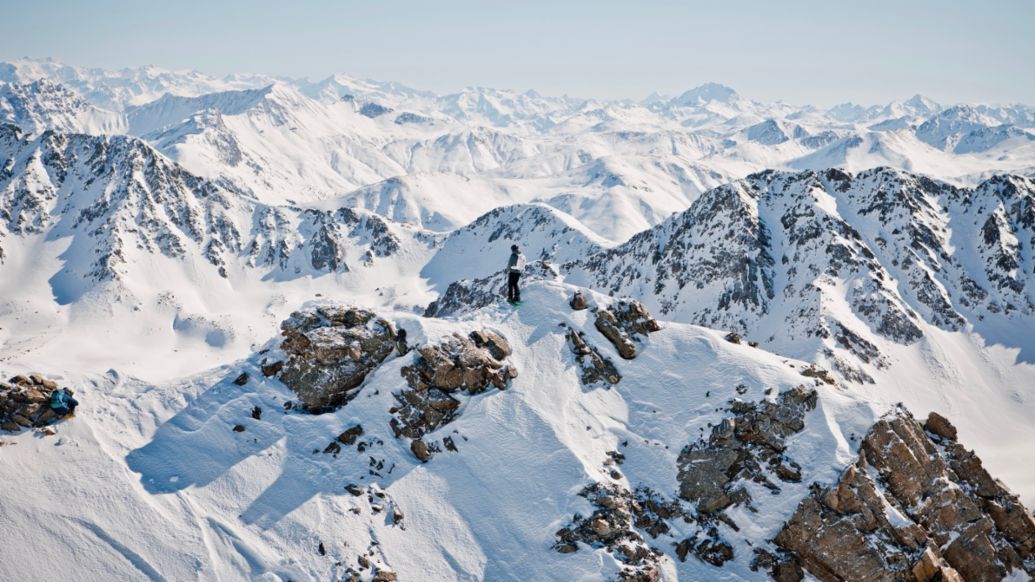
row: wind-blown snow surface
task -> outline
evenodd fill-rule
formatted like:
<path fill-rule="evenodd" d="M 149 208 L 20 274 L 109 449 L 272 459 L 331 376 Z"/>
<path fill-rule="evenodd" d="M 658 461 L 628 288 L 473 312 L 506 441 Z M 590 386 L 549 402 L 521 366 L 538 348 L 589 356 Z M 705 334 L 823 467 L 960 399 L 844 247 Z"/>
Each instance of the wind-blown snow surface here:
<path fill-rule="evenodd" d="M 357 556 L 373 547 L 372 560 L 396 570 L 404 580 L 595 580 L 616 572 L 619 564 L 601 549 L 566 555 L 553 551 L 554 534 L 573 513 L 591 511 L 577 492 L 591 481 L 611 481 L 603 464 L 608 450 L 624 451 L 623 482 L 671 494 L 677 489 L 675 460 L 681 448 L 723 417 L 717 410 L 730 398 L 763 399 L 768 388 L 781 390 L 803 383 L 799 363 L 724 341 L 719 332 L 672 323 L 651 337 L 638 360 L 619 362 L 624 379 L 612 389 L 584 389 L 558 322 L 586 330 L 590 340 L 617 362 L 620 358 L 593 327 L 590 312 L 572 312 L 566 302 L 572 289 L 556 283 L 537 283 L 526 291 L 527 305 L 520 309 L 490 307 L 461 321 L 429 320 L 401 312 L 388 313 L 417 343 L 485 326 L 509 338 L 520 375 L 509 388 L 466 400 L 457 419 L 428 438 L 452 435 L 460 452 L 440 454 L 424 465 L 387 428 L 393 392 L 406 386 L 398 370 L 414 357 L 393 357 L 369 377 L 359 396 L 337 412 L 316 416 L 286 410 L 280 405 L 294 395 L 277 381 L 262 379 L 258 354 L 181 382 L 149 384 L 117 372 L 81 375 L 69 370 L 63 380 L 81 387 L 82 406 L 74 421 L 61 424 L 56 438 L 4 437 L 0 488 L 20 494 L 0 496 L 0 526 L 12 534 L 0 548 L 5 577 L 16 579 L 328 579 L 356 564 Z M 862 434 L 880 410 L 836 388 L 820 388 L 820 407 L 810 414 L 809 429 L 791 439 L 789 453 L 804 465 L 804 481 L 775 496 L 765 493 L 765 512 L 751 518 L 749 537 L 761 540 L 776 533 L 813 480 L 831 480 L 855 453 L 848 437 Z M 749 579 L 750 546 L 737 544 L 737 561 L 720 570 L 695 560 L 664 559 L 663 571 L 683 579 Z M 342 488 L 352 482 L 364 487 L 376 482 L 386 493 L 385 505 L 398 507 L 405 515 L 402 528 Z M 346 446 L 338 456 L 313 453 L 354 423 L 363 423 L 365 440 L 377 443 L 361 454 Z M 24 549 L 51 539 L 45 573 Z M 230 382 L 243 370 L 253 378 L 244 388 Z M 383 477 L 371 476 L 369 468 L 384 459 Z M 673 555 L 668 536 L 651 542 Z M 263 408 L 262 421 L 249 416 L 254 405 Z M 749 388 L 744 396 L 733 391 L 739 383 Z"/>

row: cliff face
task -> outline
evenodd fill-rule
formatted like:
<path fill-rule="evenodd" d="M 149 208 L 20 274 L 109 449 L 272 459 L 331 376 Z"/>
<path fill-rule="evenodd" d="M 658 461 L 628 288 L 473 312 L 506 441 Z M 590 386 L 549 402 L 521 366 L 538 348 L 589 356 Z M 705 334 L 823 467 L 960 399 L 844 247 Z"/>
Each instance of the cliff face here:
<path fill-rule="evenodd" d="M 774 541 L 793 557 L 789 558 L 820 580 L 955 580 L 982 581 L 1001 580 L 1013 573 L 1035 574 L 1035 521 L 1014 495 L 988 474 L 977 457 L 956 441 L 956 429 L 944 418 L 933 412 L 922 426 L 908 411 L 897 409 L 877 422 L 863 440 L 857 461 L 845 470 L 837 483 L 830 487 L 815 487 Z"/>

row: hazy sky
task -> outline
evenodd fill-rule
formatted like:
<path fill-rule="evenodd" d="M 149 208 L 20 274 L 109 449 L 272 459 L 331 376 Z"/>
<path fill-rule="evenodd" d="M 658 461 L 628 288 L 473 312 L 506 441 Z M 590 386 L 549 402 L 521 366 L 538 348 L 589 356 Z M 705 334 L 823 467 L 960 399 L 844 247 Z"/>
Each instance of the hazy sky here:
<path fill-rule="evenodd" d="M 725 82 L 749 98 L 828 105 L 847 100 L 869 103 L 905 98 L 918 92 L 944 102 L 1035 102 L 1035 0 L 868 0 L 857 2 L 838 0 L 609 1 L 393 0 L 344 1 L 188 0 L 0 0 L 0 58 L 52 56 L 70 64 L 111 68 L 149 64 L 172 68 L 190 68 L 220 76 L 234 71 L 317 78 L 336 72 L 401 83 L 442 93 L 476 85 L 585 96 L 641 98 L 654 91 L 673 95 L 707 81 Z"/>

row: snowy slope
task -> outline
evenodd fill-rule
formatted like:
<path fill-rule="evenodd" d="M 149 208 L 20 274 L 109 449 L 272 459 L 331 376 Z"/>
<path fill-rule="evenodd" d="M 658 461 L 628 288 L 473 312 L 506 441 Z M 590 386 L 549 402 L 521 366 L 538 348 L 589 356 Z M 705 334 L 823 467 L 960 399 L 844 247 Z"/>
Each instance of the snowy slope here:
<path fill-rule="evenodd" d="M 279 382 L 262 378 L 260 354 L 177 383 L 152 385 L 121 372 L 64 378 L 80 387 L 84 403 L 75 421 L 58 426 L 57 438 L 4 437 L 2 487 L 26 492 L 0 499 L 6 527 L 19 532 L 18 543 L 2 546 L 6 574 L 19 578 L 37 571 L 15 551 L 46 537 L 63 539 L 47 576 L 85 579 L 156 577 L 171 579 L 326 579 L 359 567 L 358 556 L 397 572 L 402 579 L 597 579 L 617 573 L 621 564 L 603 547 L 564 555 L 553 549 L 555 531 L 576 512 L 587 512 L 587 501 L 575 494 L 588 483 L 605 482 L 673 495 L 678 451 L 723 417 L 717 409 L 733 396 L 755 400 L 802 383 L 800 365 L 753 348 L 728 344 L 715 332 L 675 323 L 652 335 L 640 359 L 620 362 L 623 380 L 612 389 L 582 387 L 558 322 L 586 330 L 591 341 L 617 362 L 617 356 L 583 313 L 567 308 L 568 289 L 551 283 L 529 288 L 529 305 L 520 311 L 489 309 L 462 323 L 423 319 L 404 313 L 387 313 L 416 342 L 433 341 L 454 331 L 490 327 L 508 339 L 515 352 L 509 359 L 521 372 L 508 389 L 466 398 L 458 419 L 425 439 L 454 438 L 459 453 L 443 452 L 422 465 L 387 428 L 393 391 L 405 387 L 399 372 L 414 356 L 391 358 L 368 379 L 359 397 L 335 413 L 316 416 L 283 410 L 282 402 L 294 396 Z M 752 578 L 750 545 L 775 534 L 814 479 L 831 480 L 854 453 L 848 436 L 862 433 L 882 408 L 860 403 L 834 388 L 822 388 L 813 428 L 791 440 L 789 454 L 802 463 L 803 483 L 784 486 L 780 496 L 767 495 L 765 519 L 751 518 L 750 529 L 739 533 L 722 526 L 737 556 L 721 570 L 693 558 L 680 562 L 671 544 L 703 526 L 674 521 L 674 530 L 650 542 L 664 552 L 660 565 L 663 579 Z M 359 422 L 364 428 L 364 453 L 343 445 L 341 454 L 316 454 L 342 430 Z M 74 486 L 78 502 L 54 512 L 52 500 Z M 354 497 L 342 488 L 350 482 L 383 494 Z M 608 451 L 622 451 L 625 463 L 607 467 Z M 252 377 L 243 388 L 230 383 L 243 370 Z M 254 406 L 262 407 L 261 421 L 250 417 Z M 390 516 L 396 507 L 402 512 L 401 526 Z"/>
<path fill-rule="evenodd" d="M 105 71 L 27 60 L 0 64 L 0 373 L 41 372 L 76 387 L 85 405 L 55 436 L 0 434 L 0 527 L 13 536 L 0 546 L 0 579 L 41 579 L 28 550 L 61 541 L 45 579 L 341 579 L 362 566 L 362 580 L 386 567 L 405 580 L 600 580 L 632 567 L 618 546 L 580 540 L 575 553 L 559 531 L 603 510 L 586 487 L 601 482 L 621 498 L 684 506 L 657 538 L 637 524 L 631 552 L 659 549 L 646 563 L 664 580 L 760 579 L 751 566 L 755 548 L 766 548 L 815 483 L 828 487 L 858 455 L 859 437 L 899 401 L 920 418 L 935 410 L 948 416 L 994 474 L 1034 505 L 1035 371 L 1035 109 L 1021 105 L 941 105 L 919 96 L 887 105 L 818 108 L 756 102 L 716 83 L 640 102 L 582 99 L 480 87 L 445 95 L 340 75 L 317 81 L 242 75 L 225 78 L 151 68 Z M 462 397 L 457 420 L 424 436 L 442 449 L 448 435 L 460 452 L 440 450 L 425 464 L 388 427 L 414 353 L 389 356 L 344 408 L 319 416 L 283 407 L 295 394 L 261 368 L 284 355 L 277 336 L 281 321 L 307 304 L 351 303 L 376 311 L 407 332 L 411 347 L 487 327 L 508 339 L 519 374 L 506 389 Z M 818 388 L 818 402 L 788 439 L 783 477 L 739 475 L 755 503 L 738 501 L 719 519 L 702 517 L 686 494 L 684 453 L 732 422 L 730 398 L 777 407 L 780 393 L 801 384 Z M 662 330 L 639 339 L 636 359 L 623 359 L 594 321 L 618 296 L 641 300 L 662 322 Z M 529 261 L 522 308 L 497 305 L 510 244 L 520 244 Z M 363 423 L 365 448 L 321 452 L 345 427 Z M 584 361 L 609 362 L 622 380 L 610 387 L 584 381 Z M 702 540 L 728 544 L 733 557 L 721 569 L 696 556 Z M 579 289 L 591 309 L 575 312 L 567 303 Z M 70 490 L 78 502 L 55 508 L 53 501 Z M 742 335 L 745 345 L 723 340 L 729 330 Z"/>

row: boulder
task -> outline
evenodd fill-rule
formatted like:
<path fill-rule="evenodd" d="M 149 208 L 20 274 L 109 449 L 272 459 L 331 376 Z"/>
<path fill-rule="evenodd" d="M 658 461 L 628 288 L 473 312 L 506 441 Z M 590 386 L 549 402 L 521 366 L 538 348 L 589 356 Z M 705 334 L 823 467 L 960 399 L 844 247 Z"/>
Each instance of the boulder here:
<path fill-rule="evenodd" d="M 925 423 L 924 427 L 926 431 L 942 438 L 954 441 L 957 439 L 957 430 L 953 424 L 944 417 L 937 413 L 932 411 L 929 415 Z"/>
<path fill-rule="evenodd" d="M 396 332 L 391 323 L 366 310 L 339 306 L 321 306 L 293 313 L 281 326 L 284 339 L 280 348 L 288 355 L 279 374 L 279 379 L 297 394 L 303 409 L 316 414 L 336 409 L 352 398 L 368 374 L 383 362 L 396 348 Z"/>
<path fill-rule="evenodd" d="M 358 438 L 364 434 L 364 430 L 362 425 L 357 424 L 338 435 L 337 440 L 339 442 L 346 445 L 354 445 Z"/>
<path fill-rule="evenodd" d="M 416 439 L 411 442 L 411 451 L 417 459 L 418 459 L 422 462 L 426 462 L 430 460 L 432 456 L 428 446 L 425 442 L 419 439 Z"/>
<path fill-rule="evenodd" d="M 576 290 L 570 302 L 570 307 L 574 310 L 578 311 L 587 309 L 588 305 L 584 293 L 580 290 Z"/>

